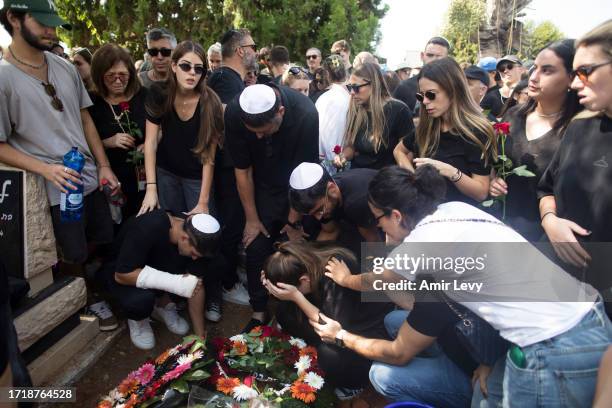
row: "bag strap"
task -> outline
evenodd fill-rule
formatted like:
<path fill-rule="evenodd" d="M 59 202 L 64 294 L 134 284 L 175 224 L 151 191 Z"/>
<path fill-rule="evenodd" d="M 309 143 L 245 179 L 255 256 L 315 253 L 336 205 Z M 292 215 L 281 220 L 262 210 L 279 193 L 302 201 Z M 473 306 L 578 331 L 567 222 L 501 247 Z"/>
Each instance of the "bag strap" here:
<path fill-rule="evenodd" d="M 446 296 L 442 293 L 440 293 L 440 297 L 446 304 L 457 317 L 467 326 L 473 325 L 472 324 L 472 323 L 469 319 L 469 315 L 466 313 L 462 314 L 457 308 L 452 305 L 452 303 L 447 300 Z"/>

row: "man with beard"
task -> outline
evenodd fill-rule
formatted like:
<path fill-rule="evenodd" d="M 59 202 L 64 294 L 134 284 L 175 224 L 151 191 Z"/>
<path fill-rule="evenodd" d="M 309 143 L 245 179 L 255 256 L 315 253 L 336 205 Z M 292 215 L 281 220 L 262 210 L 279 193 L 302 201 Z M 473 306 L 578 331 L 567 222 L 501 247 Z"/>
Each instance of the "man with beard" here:
<path fill-rule="evenodd" d="M 221 247 L 227 261 L 227 270 L 222 274 L 224 291 L 222 299 L 238 304 L 249 305 L 249 299 L 247 291 L 239 280 L 236 272 L 238 247 L 240 243 L 245 222 L 242 207 L 236 186 L 233 162 L 224 146 L 219 146 L 215 160 L 214 186 L 217 214 L 224 227 Z M 249 67 L 256 64 L 257 55 L 256 46 L 249 31 L 245 29 L 231 29 L 224 34 L 221 40 L 221 48 L 222 66 L 210 74 L 207 82 L 208 86 L 216 92 L 224 106 L 241 93 L 245 87 L 244 82 Z M 208 280 L 206 289 L 209 294 L 207 301 L 206 319 L 216 322 L 221 319 L 221 284 Z"/>
<path fill-rule="evenodd" d="M 169 31 L 163 28 L 155 28 L 148 31 L 146 38 L 147 44 L 147 54 L 149 55 L 152 68 L 148 71 L 142 72 L 138 75 L 143 86 L 148 89 L 156 82 L 164 82 L 167 78 L 168 73 L 171 65 L 171 56 L 172 52 L 177 45 L 177 41 L 175 35 Z"/>
<path fill-rule="evenodd" d="M 119 189 L 119 184 L 112 170 L 96 129 L 87 109 L 92 103 L 76 68 L 69 62 L 50 52 L 56 36 L 56 26 L 70 27 L 57 14 L 55 4 L 50 0 L 6 0 L 0 14 L 0 22 L 12 37 L 12 41 L 0 65 L 0 90 L 3 100 L 0 106 L 0 162 L 40 175 L 45 179 L 56 241 L 61 250 L 62 264 L 76 264 L 78 268 L 88 258 L 88 243 L 109 243 L 113 237 L 113 226 L 106 197 L 101 191 L 100 180 L 107 179 L 112 189 Z M 75 188 L 73 183 L 83 184 L 83 215 L 80 221 L 60 222 L 60 193 Z M 85 164 L 81 174 L 63 165 L 63 156 L 75 146 L 85 156 Z M 102 326 L 117 328 L 117 323 L 106 305 L 97 304 L 94 309 L 101 312 Z"/>

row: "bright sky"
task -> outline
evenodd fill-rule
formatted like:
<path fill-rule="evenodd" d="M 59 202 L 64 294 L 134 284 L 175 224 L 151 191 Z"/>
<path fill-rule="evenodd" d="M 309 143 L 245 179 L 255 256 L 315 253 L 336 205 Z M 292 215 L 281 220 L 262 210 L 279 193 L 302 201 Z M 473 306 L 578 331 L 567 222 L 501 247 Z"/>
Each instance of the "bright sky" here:
<path fill-rule="evenodd" d="M 402 0 L 384 0 L 390 7 L 386 16 L 381 22 L 382 40 L 379 45 L 377 54 L 388 59 L 388 63 L 391 67 L 404 59 L 418 58 L 418 54 L 422 49 L 429 38 L 440 34 L 444 24 L 445 15 L 451 0 L 429 0 L 425 3 L 421 2 Z M 583 34 L 600 23 L 612 18 L 612 0 L 593 0 L 567 1 L 561 2 L 557 0 L 533 0 L 525 11 L 526 15 L 524 19 L 533 20 L 536 24 L 549 19 L 569 38 L 576 38 Z"/>
<path fill-rule="evenodd" d="M 390 65 L 396 64 L 406 58 L 417 57 L 429 37 L 439 34 L 444 24 L 445 14 L 451 0 L 429 0 L 425 3 L 406 0 L 384 0 L 390 7 L 386 17 L 381 22 L 382 40 L 378 48 L 378 54 L 387 58 Z M 579 36 L 603 21 L 612 18 L 612 0 L 587 0 L 559 2 L 558 0 L 533 0 L 528 9 L 526 19 L 533 20 L 537 23 L 547 20 L 553 21 L 568 37 L 574 38 Z M 10 43 L 10 38 L 4 29 L 0 27 L 0 45 L 6 45 Z M 0 9 L 5 1 L 0 0 Z"/>

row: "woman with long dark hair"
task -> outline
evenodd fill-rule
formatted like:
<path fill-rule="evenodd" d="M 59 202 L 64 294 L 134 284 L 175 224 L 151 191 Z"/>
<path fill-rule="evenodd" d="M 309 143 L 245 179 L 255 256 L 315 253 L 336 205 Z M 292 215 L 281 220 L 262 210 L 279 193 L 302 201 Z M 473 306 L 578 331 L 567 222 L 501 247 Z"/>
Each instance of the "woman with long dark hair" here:
<path fill-rule="evenodd" d="M 206 85 L 204 75 L 206 71 L 206 55 L 201 45 L 190 41 L 184 41 L 178 45 L 172 53 L 171 72 L 163 86 L 152 87 L 147 103 L 147 118 L 145 144 L 146 192 L 139 215 L 159 207 L 175 212 L 207 213 L 211 211 L 212 201 L 210 197 L 213 174 L 214 159 L 217 146 L 223 143 L 223 108 L 217 95 Z"/>
<path fill-rule="evenodd" d="M 332 317 L 365 336 L 385 336 L 383 321 L 384 315 L 391 310 L 389 303 L 363 303 L 359 292 L 341 287 L 325 276 L 325 268 L 330 259 L 340 259 L 356 267 L 356 257 L 348 250 L 327 242 L 290 242 L 278 245 L 278 251 L 269 257 L 264 265 L 262 276 L 263 283 L 270 293 L 282 301 L 277 310 L 277 318 L 283 330 L 294 336 L 303 338 L 309 343 L 317 346 L 319 363 L 326 374 L 326 380 L 338 388 L 339 397 L 354 395 L 368 383 L 368 372 L 372 362 L 351 351 L 336 346 L 322 343 L 309 324 L 309 320 L 318 320 L 319 312 Z"/>
<path fill-rule="evenodd" d="M 523 177 L 511 176 L 505 181 L 499 177 L 493 177 L 489 190 L 491 196 L 496 197 L 506 195 L 506 221 L 527 239 L 533 241 L 539 240 L 544 232 L 540 225 L 537 192 L 537 184 L 549 164 L 561 141 L 564 132 L 574 115 L 581 110 L 576 91 L 570 89 L 572 65 L 574 54 L 573 40 L 562 40 L 549 45 L 538 53 L 529 78 L 527 103 L 510 109 L 502 120 L 510 123 L 510 133 L 506 142 L 505 153 L 515 167 L 525 165 L 528 170 L 534 173 L 536 177 Z"/>
<path fill-rule="evenodd" d="M 490 165 L 497 155 L 493 129 L 472 97 L 464 73 L 453 58 L 443 58 L 425 65 L 419 74 L 419 92 L 416 97 L 422 104 L 419 115 L 419 122 L 415 133 L 409 134 L 395 149 L 394 154 L 398 164 L 403 167 L 412 170 L 426 164 L 433 165 L 447 181 L 447 201 L 464 201 L 474 205 L 488 196 Z"/>
<path fill-rule="evenodd" d="M 413 131 L 414 127 L 410 110 L 403 102 L 392 98 L 388 90 L 379 66 L 372 63 L 365 63 L 353 71 L 346 86 L 351 96 L 347 119 L 346 130 L 343 140 L 342 154 L 335 157 L 334 165 L 339 168 L 343 167 L 346 161 L 351 161 L 351 168 L 368 168 L 377 169 L 394 164 L 393 149 L 403 137 Z"/>

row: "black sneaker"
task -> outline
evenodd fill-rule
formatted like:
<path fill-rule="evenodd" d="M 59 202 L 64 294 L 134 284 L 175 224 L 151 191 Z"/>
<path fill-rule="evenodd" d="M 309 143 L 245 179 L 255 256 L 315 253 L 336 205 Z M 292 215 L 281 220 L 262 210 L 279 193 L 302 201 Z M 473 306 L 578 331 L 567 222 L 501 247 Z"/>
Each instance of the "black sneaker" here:
<path fill-rule="evenodd" d="M 98 318 L 99 322 L 99 327 L 100 331 L 110 331 L 114 330 L 118 327 L 118 323 L 116 318 L 113 314 L 107 302 L 102 301 L 93 304 L 88 307 L 88 312 L 94 315 Z"/>
<path fill-rule="evenodd" d="M 263 320 L 263 321 L 258 319 L 252 318 L 250 320 L 240 333 L 248 333 L 256 327 L 266 325 L 268 321 L 269 322 L 270 318 L 267 312 Z"/>
<path fill-rule="evenodd" d="M 222 316 L 222 312 L 221 303 L 217 301 L 210 301 L 206 307 L 205 316 L 206 319 L 212 322 L 218 322 L 220 321 Z"/>

